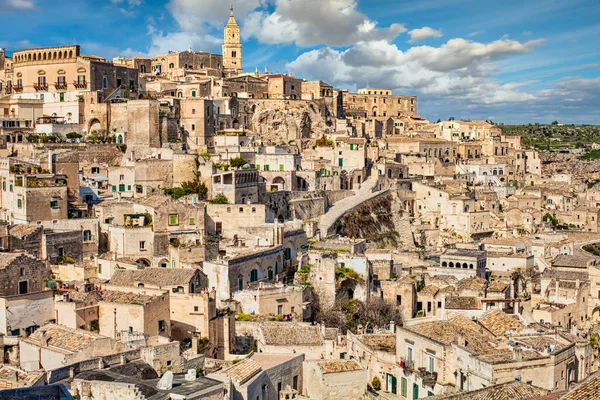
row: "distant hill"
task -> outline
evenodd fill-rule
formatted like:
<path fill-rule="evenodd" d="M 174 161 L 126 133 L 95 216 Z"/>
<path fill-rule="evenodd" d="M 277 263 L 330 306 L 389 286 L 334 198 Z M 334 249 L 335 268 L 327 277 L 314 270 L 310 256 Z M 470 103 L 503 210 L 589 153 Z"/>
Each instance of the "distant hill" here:
<path fill-rule="evenodd" d="M 557 124 L 545 125 L 530 124 L 528 125 L 500 125 L 503 135 L 514 135 L 523 137 L 523 145 L 530 148 L 535 148 L 541 150 L 549 150 L 561 148 L 585 148 L 590 147 L 592 143 L 600 143 L 600 126 L 596 125 L 561 125 Z"/>

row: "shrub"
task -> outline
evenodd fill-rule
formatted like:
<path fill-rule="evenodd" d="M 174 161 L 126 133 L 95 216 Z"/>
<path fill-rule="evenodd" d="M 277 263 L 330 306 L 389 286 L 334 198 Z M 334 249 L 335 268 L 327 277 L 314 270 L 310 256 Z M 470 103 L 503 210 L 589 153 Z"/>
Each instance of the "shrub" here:
<path fill-rule="evenodd" d="M 211 204 L 229 204 L 228 198 L 223 194 L 217 194 L 216 196 L 209 200 L 207 201 Z"/>
<path fill-rule="evenodd" d="M 197 194 L 202 201 L 207 197 L 208 190 L 205 184 L 199 181 L 187 181 L 182 183 L 181 187 L 167 188 L 162 190 L 166 195 L 170 196 L 174 199 L 178 199 L 187 195 L 193 194 Z"/>
<path fill-rule="evenodd" d="M 240 156 L 240 157 L 231 158 L 229 162 L 230 166 L 234 168 L 240 168 L 247 164 L 248 162 L 244 158 Z"/>
<path fill-rule="evenodd" d="M 249 314 L 244 313 L 242 312 L 238 312 L 237 317 L 236 315 L 236 320 L 241 321 L 252 321 L 252 316 Z"/>
<path fill-rule="evenodd" d="M 76 132 L 70 132 L 66 134 L 66 137 L 69 139 L 78 139 L 82 138 L 82 135 Z"/>
<path fill-rule="evenodd" d="M 377 391 L 381 390 L 381 383 L 380 379 L 376 376 L 375 376 L 372 381 L 371 384 L 372 388 Z"/>

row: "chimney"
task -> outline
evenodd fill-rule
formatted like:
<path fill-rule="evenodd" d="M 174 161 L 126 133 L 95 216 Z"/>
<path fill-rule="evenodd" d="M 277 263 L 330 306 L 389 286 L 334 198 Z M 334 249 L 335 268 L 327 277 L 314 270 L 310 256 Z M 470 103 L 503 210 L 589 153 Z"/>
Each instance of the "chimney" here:
<path fill-rule="evenodd" d="M 522 353 L 522 349 L 521 346 L 516 343 L 514 347 L 513 348 L 513 357 L 515 361 L 522 361 L 523 357 Z"/>
<path fill-rule="evenodd" d="M 49 338 L 47 336 L 45 331 L 42 331 L 40 338 L 40 346 L 43 347 L 47 347 L 48 345 Z"/>
<path fill-rule="evenodd" d="M 390 325 L 389 329 L 391 333 L 395 333 L 396 332 L 395 329 L 395 323 L 394 321 L 390 321 Z"/>

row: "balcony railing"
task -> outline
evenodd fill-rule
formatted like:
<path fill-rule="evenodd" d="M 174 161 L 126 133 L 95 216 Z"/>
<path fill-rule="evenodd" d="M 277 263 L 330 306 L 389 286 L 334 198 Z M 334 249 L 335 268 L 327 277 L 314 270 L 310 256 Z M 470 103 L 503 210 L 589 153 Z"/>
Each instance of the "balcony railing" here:
<path fill-rule="evenodd" d="M 403 370 L 406 376 L 407 375 L 412 374 L 414 371 L 414 362 L 413 360 L 409 360 L 405 358 L 401 358 L 399 365 Z"/>
<path fill-rule="evenodd" d="M 73 84 L 75 88 L 80 89 L 86 89 L 87 87 L 87 82 L 83 81 L 84 82 L 78 81 L 74 81 Z"/>
<path fill-rule="evenodd" d="M 436 372 L 432 372 L 428 371 L 424 368 L 419 368 L 418 374 L 421 378 L 424 384 L 427 386 L 434 387 L 437 382 L 438 373 Z"/>
<path fill-rule="evenodd" d="M 21 85 L 16 85 L 12 87 L 15 92 L 21 92 L 23 90 L 23 86 Z"/>
<path fill-rule="evenodd" d="M 45 83 L 41 83 L 37 82 L 39 83 L 34 83 L 34 85 L 33 85 L 36 91 L 47 91 L 48 89 L 48 85 Z"/>
<path fill-rule="evenodd" d="M 61 82 L 59 81 L 54 84 L 54 85 L 57 90 L 66 90 L 67 88 L 67 83 L 65 81 Z"/>

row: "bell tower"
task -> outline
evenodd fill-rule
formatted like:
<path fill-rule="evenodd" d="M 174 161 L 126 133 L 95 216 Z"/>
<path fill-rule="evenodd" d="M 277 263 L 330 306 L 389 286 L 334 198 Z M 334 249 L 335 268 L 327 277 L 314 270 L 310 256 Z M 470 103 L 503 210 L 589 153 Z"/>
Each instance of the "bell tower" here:
<path fill-rule="evenodd" d="M 242 74 L 242 47 L 240 33 L 240 28 L 235 19 L 233 10 L 234 10 L 232 5 L 230 16 L 227 24 L 224 29 L 224 43 L 222 47 L 223 61 L 223 66 L 225 70 L 231 74 Z"/>

